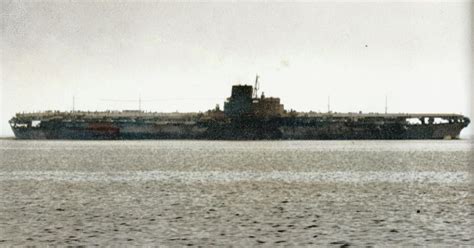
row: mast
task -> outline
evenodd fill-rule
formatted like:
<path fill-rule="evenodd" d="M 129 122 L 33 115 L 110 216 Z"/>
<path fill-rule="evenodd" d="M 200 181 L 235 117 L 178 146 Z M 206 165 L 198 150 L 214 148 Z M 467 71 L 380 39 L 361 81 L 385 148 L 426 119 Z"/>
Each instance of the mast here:
<path fill-rule="evenodd" d="M 138 105 L 138 110 L 141 111 L 141 94 L 139 94 Z"/>
<path fill-rule="evenodd" d="M 388 106 L 388 98 L 386 94 L 385 96 L 385 114 L 387 114 Z"/>
<path fill-rule="evenodd" d="M 258 98 L 258 94 L 259 86 L 260 86 L 258 81 L 259 77 L 257 74 L 256 76 L 254 90 L 254 98 Z"/>
<path fill-rule="evenodd" d="M 328 106 L 327 104 L 328 108 L 328 113 L 332 112 L 331 111 L 330 108 L 330 96 L 328 96 Z"/>

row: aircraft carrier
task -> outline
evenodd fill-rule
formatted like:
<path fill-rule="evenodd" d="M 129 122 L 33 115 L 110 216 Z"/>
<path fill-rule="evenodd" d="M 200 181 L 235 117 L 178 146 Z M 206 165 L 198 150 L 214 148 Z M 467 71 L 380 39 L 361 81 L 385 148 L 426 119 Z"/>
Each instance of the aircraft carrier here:
<path fill-rule="evenodd" d="M 468 126 L 470 122 L 468 117 L 457 114 L 427 113 L 410 114 L 378 113 L 334 113 L 330 111 L 326 113 L 286 111 L 279 98 L 258 96 L 258 76 L 254 87 L 250 85 L 233 85 L 230 97 L 225 101 L 223 111 L 219 107 L 205 112 L 193 113 L 166 113 L 135 111 L 105 111 L 99 112 L 73 111 L 69 112 L 49 111 L 38 113 L 18 113 L 9 122 L 17 139 L 79 139 L 83 140 L 108 139 L 114 140 L 125 139 L 197 139 L 220 140 L 308 140 L 385 139 L 457 139 L 462 129 Z"/>

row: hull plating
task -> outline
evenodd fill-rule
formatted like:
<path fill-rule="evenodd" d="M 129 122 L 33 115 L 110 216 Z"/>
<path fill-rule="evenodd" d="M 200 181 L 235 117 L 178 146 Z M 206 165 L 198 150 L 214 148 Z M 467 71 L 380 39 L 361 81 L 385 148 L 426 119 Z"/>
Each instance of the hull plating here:
<path fill-rule="evenodd" d="M 392 125 L 373 127 L 357 127 L 338 124 L 327 124 L 316 126 L 270 125 L 261 124 L 243 126 L 236 124 L 214 125 L 207 126 L 176 124 L 172 125 L 140 124 L 112 125 L 113 124 L 99 125 L 66 126 L 60 125 L 41 127 L 12 127 L 15 136 L 20 139 L 64 139 L 97 140 L 138 139 L 194 139 L 223 140 L 332 140 L 359 139 L 457 139 L 464 125 L 458 123 L 429 125 Z"/>

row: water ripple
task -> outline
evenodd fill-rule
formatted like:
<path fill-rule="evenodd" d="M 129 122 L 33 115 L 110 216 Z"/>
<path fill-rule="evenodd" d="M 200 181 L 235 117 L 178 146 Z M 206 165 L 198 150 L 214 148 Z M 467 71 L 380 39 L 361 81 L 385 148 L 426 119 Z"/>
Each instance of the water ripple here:
<path fill-rule="evenodd" d="M 184 183 L 207 182 L 227 182 L 250 181 L 263 182 L 267 181 L 296 182 L 303 182 L 310 183 L 314 182 L 329 183 L 333 182 L 340 183 L 369 183 L 373 182 L 404 183 L 469 183 L 469 172 L 435 172 L 431 171 L 393 172 L 350 172 L 346 171 L 324 172 L 298 172 L 280 171 L 264 172 L 242 171 L 237 172 L 207 171 L 203 172 L 185 171 L 154 171 L 123 171 L 110 173 L 106 172 L 53 171 L 24 171 L 0 172 L 0 181 L 38 180 L 39 181 L 49 180 L 56 181 L 88 181 L 117 182 L 138 181 L 180 181 Z"/>

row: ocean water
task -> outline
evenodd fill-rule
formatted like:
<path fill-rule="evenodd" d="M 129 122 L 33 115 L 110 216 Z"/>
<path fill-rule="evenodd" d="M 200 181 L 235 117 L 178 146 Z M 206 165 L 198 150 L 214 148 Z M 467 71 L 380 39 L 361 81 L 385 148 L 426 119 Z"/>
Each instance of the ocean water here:
<path fill-rule="evenodd" d="M 195 246 L 264 246 L 268 247 L 281 246 L 379 246 L 474 246 L 474 199 L 472 193 L 472 146 L 468 140 L 442 141 L 254 141 L 250 142 L 200 141 L 34 141 L 0 140 L 0 246 L 31 245 L 47 246 L 83 245 L 156 246 L 170 247 Z"/>

